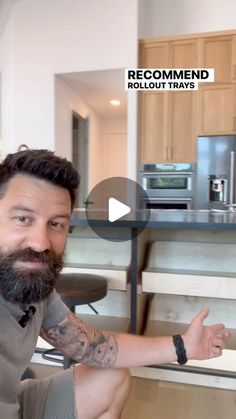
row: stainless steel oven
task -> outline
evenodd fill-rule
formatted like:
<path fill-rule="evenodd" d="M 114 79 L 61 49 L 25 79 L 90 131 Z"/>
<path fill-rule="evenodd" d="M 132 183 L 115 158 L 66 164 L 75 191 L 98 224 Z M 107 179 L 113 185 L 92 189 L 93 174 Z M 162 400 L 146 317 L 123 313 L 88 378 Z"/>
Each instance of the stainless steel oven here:
<path fill-rule="evenodd" d="M 195 170 L 195 166 L 190 163 L 183 163 L 163 164 L 158 163 L 154 164 L 145 164 L 141 166 L 141 184 L 149 199 L 144 200 L 142 204 L 142 208 L 171 209 L 192 209 L 194 206 Z"/>

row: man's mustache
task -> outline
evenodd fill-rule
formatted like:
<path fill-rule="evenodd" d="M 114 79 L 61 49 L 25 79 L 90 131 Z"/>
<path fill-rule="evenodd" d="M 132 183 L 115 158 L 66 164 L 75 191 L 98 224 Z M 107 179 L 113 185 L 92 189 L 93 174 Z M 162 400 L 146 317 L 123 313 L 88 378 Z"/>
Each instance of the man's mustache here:
<path fill-rule="evenodd" d="M 13 261 L 32 262 L 40 262 L 44 264 L 47 264 L 51 266 L 55 266 L 55 264 L 58 268 L 58 264 L 62 264 L 62 256 L 58 256 L 53 253 L 53 252 L 48 250 L 41 252 L 37 252 L 34 250 L 30 248 L 26 248 L 24 249 L 20 249 L 13 252 L 7 254 L 6 258 L 9 262 Z"/>

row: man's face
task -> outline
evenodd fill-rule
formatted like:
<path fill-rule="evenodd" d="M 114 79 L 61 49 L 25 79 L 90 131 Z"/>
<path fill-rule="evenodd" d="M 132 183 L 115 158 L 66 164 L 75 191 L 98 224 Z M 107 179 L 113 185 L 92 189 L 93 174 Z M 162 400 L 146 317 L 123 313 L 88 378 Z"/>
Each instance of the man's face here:
<path fill-rule="evenodd" d="M 27 304 L 42 300 L 52 291 L 58 273 L 62 267 L 62 258 L 65 246 L 71 212 L 71 201 L 69 193 L 66 189 L 59 187 L 37 178 L 18 174 L 9 181 L 4 195 L 0 200 L 0 292 L 5 299 L 14 303 Z"/>

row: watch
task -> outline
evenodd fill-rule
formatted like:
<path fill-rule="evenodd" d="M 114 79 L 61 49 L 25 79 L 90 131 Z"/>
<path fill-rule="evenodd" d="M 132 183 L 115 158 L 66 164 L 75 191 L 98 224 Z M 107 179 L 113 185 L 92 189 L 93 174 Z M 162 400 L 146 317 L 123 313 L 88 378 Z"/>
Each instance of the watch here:
<path fill-rule="evenodd" d="M 186 355 L 186 351 L 184 346 L 184 342 L 182 336 L 180 335 L 174 335 L 173 337 L 173 341 L 175 348 L 177 356 L 177 362 L 181 365 L 182 365 L 186 364 L 188 360 Z"/>

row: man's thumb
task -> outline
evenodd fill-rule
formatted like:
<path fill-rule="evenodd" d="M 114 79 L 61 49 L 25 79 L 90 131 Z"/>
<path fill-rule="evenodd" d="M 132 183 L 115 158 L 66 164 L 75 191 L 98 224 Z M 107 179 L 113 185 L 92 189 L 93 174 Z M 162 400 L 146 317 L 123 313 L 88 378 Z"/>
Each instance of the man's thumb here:
<path fill-rule="evenodd" d="M 203 322 L 205 319 L 209 314 L 209 309 L 207 308 L 203 309 L 194 319 L 195 320 L 200 320 L 203 324 Z"/>

